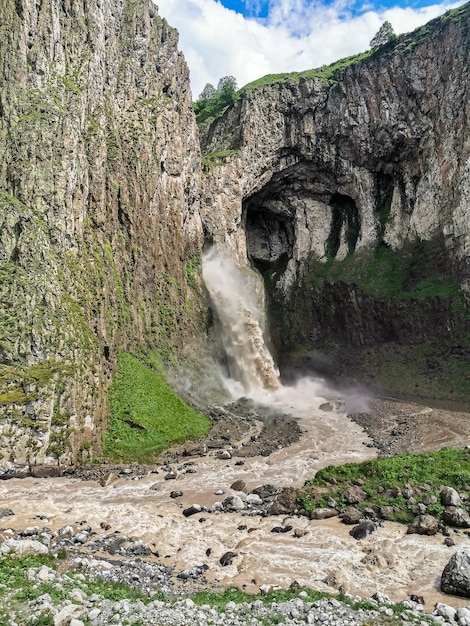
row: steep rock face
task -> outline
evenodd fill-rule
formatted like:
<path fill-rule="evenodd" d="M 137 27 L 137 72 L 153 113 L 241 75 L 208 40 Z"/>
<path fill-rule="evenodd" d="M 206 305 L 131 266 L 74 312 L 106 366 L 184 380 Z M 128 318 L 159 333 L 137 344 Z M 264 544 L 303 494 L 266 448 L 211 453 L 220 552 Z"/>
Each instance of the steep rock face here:
<path fill-rule="evenodd" d="M 107 418 L 106 393 L 118 349 L 178 351 L 191 336 L 199 334 L 204 319 L 196 269 L 199 262 L 202 232 L 199 214 L 199 150 L 187 66 L 177 47 L 177 32 L 159 17 L 153 2 L 142 0 L 89 0 L 79 3 L 68 0 L 6 0 L 0 4 L 0 424 L 0 465 L 32 463 L 59 458 L 65 462 L 87 457 L 91 445 L 99 450 Z"/>
<path fill-rule="evenodd" d="M 390 341 L 425 341 L 430 337 L 459 338 L 469 330 L 464 293 L 470 290 L 470 107 L 469 102 L 470 86 L 470 5 L 466 5 L 409 35 L 404 36 L 328 77 L 299 77 L 245 90 L 239 101 L 203 132 L 202 144 L 205 155 L 227 154 L 222 165 L 209 168 L 205 175 L 204 223 L 209 239 L 232 247 L 241 263 L 249 260 L 264 274 L 270 297 L 274 337 L 279 350 L 303 344 L 339 343 L 354 347 Z"/>

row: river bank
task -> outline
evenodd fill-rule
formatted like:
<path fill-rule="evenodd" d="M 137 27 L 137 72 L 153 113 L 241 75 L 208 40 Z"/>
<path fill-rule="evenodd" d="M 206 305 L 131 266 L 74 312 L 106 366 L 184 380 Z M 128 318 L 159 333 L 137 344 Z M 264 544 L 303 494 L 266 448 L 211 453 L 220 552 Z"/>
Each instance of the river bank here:
<path fill-rule="evenodd" d="M 52 478 L 16 478 L 0 482 L 0 507 L 14 513 L 0 520 L 0 535 L 4 539 L 53 535 L 68 527 L 65 548 L 69 565 L 79 559 L 95 559 L 120 568 L 123 560 L 139 559 L 168 569 L 165 591 L 187 594 L 206 588 L 221 589 L 234 585 L 250 593 L 257 593 L 262 585 L 277 585 L 286 588 L 293 584 L 334 593 L 342 590 L 368 598 L 378 591 L 399 602 L 414 595 L 423 597 L 427 611 L 438 601 L 458 607 L 467 605 L 467 600 L 444 595 L 439 590 L 439 576 L 456 547 L 468 545 L 468 536 L 462 531 L 453 532 L 454 549 L 444 545 L 442 535 L 431 536 L 407 535 L 405 526 L 387 521 L 363 541 L 356 541 L 339 519 L 311 520 L 304 516 L 260 515 L 252 505 L 229 512 L 216 506 L 228 496 L 238 495 L 246 505 L 248 494 L 261 485 L 299 486 L 323 466 L 376 457 L 380 447 L 417 452 L 447 445 L 464 445 L 470 434 L 470 420 L 466 414 L 389 400 L 369 399 L 368 423 L 366 431 L 334 406 L 334 398 L 319 398 L 297 422 L 277 416 L 258 421 L 254 416 L 215 420 L 215 427 L 206 441 L 171 449 L 154 466 L 103 466 L 78 469 L 67 476 Z M 221 559 L 228 551 L 236 554 L 228 564 L 222 565 Z M 201 509 L 188 517 L 183 512 L 195 503 Z M 135 542 L 146 546 L 143 554 L 133 554 Z M 120 539 L 119 548 L 111 553 L 108 547 Z M 272 532 L 274 527 L 289 528 L 289 532 Z M 200 571 L 185 577 L 182 572 Z"/>

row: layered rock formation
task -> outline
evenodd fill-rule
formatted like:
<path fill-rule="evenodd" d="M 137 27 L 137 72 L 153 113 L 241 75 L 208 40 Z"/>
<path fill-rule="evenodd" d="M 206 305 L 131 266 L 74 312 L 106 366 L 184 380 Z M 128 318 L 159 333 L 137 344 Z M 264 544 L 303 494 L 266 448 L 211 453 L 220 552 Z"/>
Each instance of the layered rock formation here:
<path fill-rule="evenodd" d="M 465 300 L 470 288 L 470 222 L 469 217 L 470 183 L 469 30 L 470 8 L 468 4 L 366 55 L 314 72 L 265 80 L 245 89 L 238 102 L 204 130 L 203 147 L 206 162 L 218 164 L 207 168 L 205 179 L 204 225 L 213 240 L 229 244 L 243 263 L 249 259 L 264 275 L 270 296 L 271 320 L 278 352 L 281 356 L 299 347 L 345 346 L 358 348 L 389 342 L 415 344 L 437 338 L 454 341 L 470 331 Z"/>
<path fill-rule="evenodd" d="M 187 66 L 177 48 L 177 36 L 149 0 L 45 0 L 4 0 L 0 12 L 0 465 L 85 461 L 100 450 L 108 418 L 106 396 L 120 348 L 148 358 L 152 350 L 167 358 L 204 336 L 207 305 L 201 288 L 200 255 L 205 240 L 229 246 L 240 264 L 252 264 L 263 274 L 269 297 L 271 323 L 278 355 L 288 356 L 298 349 L 377 346 L 389 342 L 411 345 L 435 339 L 458 342 L 459 358 L 467 359 L 468 312 L 470 229 L 468 206 L 470 195 L 469 4 L 417 31 L 339 66 L 246 88 L 238 101 L 203 132 L 204 180 L 201 187 L 199 138 L 192 106 Z"/>
<path fill-rule="evenodd" d="M 65 462 L 87 458 L 92 445 L 98 453 L 107 421 L 106 393 L 119 348 L 145 353 L 150 350 L 177 351 L 195 333 L 199 333 L 204 321 L 198 269 L 202 234 L 198 208 L 200 154 L 186 64 L 177 47 L 178 33 L 159 17 L 153 2 L 141 0 L 87 0 L 81 3 L 66 1 L 5 0 L 0 7 L 0 138 L 0 447 L 3 456 L 0 463 L 33 463 L 60 458 Z"/>

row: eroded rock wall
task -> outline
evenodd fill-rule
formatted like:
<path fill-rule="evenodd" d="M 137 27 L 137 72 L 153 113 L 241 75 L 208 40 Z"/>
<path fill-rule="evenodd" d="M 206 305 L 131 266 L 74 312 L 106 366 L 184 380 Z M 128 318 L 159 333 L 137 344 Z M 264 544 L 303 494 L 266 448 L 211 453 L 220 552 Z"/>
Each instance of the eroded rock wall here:
<path fill-rule="evenodd" d="M 155 4 L 146 0 L 43 0 L 3 0 L 0 5 L 0 375 L 0 465 L 77 460 L 90 458 L 93 449 L 99 451 L 107 420 L 106 393 L 119 349 L 174 353 L 201 331 L 204 319 L 198 273 L 202 233 L 199 211 L 199 146 L 186 63 L 177 48 L 178 34 L 159 16 Z"/>
<path fill-rule="evenodd" d="M 279 352 L 294 344 L 319 345 L 322 340 L 352 346 L 370 345 L 390 341 L 426 341 L 430 337 L 461 337 L 470 330 L 464 301 L 470 287 L 470 107 L 469 102 L 470 86 L 470 5 L 466 5 L 379 49 L 361 61 L 332 73 L 329 77 L 296 77 L 246 90 L 235 105 L 203 131 L 202 146 L 208 163 L 219 153 L 223 164 L 206 168 L 204 222 L 210 238 L 233 248 L 241 263 L 250 261 L 264 274 L 270 297 L 274 336 Z M 393 287 L 393 274 L 409 273 L 398 289 Z M 436 287 L 442 283 L 455 285 L 452 295 Z M 410 260 L 406 268 L 398 262 L 402 256 Z M 425 294 L 424 281 L 434 284 Z M 370 272 L 377 271 L 377 286 Z"/>

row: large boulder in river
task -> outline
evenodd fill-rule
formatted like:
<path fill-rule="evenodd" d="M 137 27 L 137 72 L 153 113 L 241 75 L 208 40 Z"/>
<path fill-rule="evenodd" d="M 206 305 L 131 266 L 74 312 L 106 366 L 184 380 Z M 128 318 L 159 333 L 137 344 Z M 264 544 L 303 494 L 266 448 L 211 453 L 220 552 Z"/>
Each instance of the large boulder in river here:
<path fill-rule="evenodd" d="M 442 516 L 444 523 L 448 525 L 453 527 L 466 528 L 470 528 L 470 516 L 468 512 L 464 509 L 453 506 L 449 506 L 443 511 Z"/>
<path fill-rule="evenodd" d="M 377 525 L 373 522 L 369 521 L 364 521 L 353 527 L 348 533 L 357 540 L 361 540 L 365 538 L 377 529 Z"/>
<path fill-rule="evenodd" d="M 461 548 L 454 553 L 444 569 L 441 578 L 441 590 L 446 593 L 466 597 L 470 597 L 470 548 Z"/>

